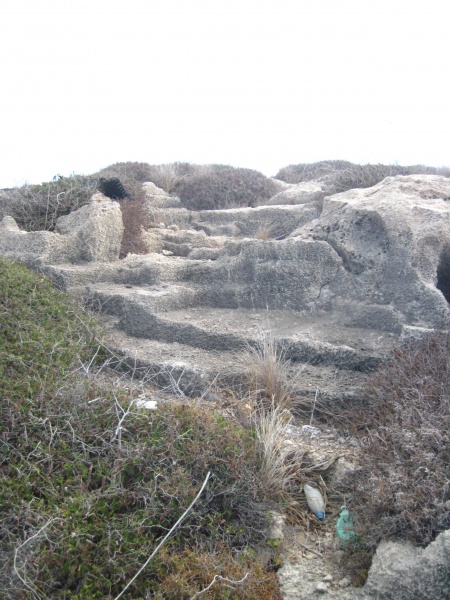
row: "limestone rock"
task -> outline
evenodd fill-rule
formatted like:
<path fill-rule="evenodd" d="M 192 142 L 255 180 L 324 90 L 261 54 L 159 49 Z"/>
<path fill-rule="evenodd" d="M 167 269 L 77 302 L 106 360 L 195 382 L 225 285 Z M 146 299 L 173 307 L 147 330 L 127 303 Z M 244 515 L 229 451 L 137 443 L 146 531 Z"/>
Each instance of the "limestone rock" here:
<path fill-rule="evenodd" d="M 5 232 L 10 231 L 15 232 L 19 232 L 21 231 L 16 222 L 14 218 L 10 216 L 5 216 L 0 223 L 0 232 Z M 24 233 L 26 232 L 21 232 Z"/>
<path fill-rule="evenodd" d="M 58 219 L 55 228 L 56 232 L 69 236 L 73 239 L 74 253 L 73 261 L 93 261 L 106 262 L 118 260 L 124 227 L 122 220 L 120 205 L 116 202 L 110 201 L 100 194 L 95 194 L 90 203 L 71 213 Z"/>
<path fill-rule="evenodd" d="M 30 232 L 21 231 L 12 217 L 5 216 L 0 224 L 0 254 L 20 261 L 30 266 L 43 266 L 51 264 L 74 263 L 93 261 L 108 262 L 118 260 L 123 231 L 122 215 L 119 204 L 108 199 L 99 193 L 93 196 L 90 203 L 71 213 L 58 219 L 55 232 L 42 231 Z"/>
<path fill-rule="evenodd" d="M 150 212 L 156 208 L 162 208 L 166 209 L 171 208 L 181 208 L 182 206 L 180 199 L 178 197 L 169 195 L 166 191 L 158 187 L 152 182 L 147 182 L 142 185 Z"/>
<path fill-rule="evenodd" d="M 414 547 L 411 543 L 389 541 L 380 543 L 369 572 L 368 579 L 362 591 L 367 598 L 383 598 L 383 600 L 419 600 L 450 599 L 450 530 L 442 533 L 424 549 Z"/>
<path fill-rule="evenodd" d="M 266 206 L 281 205 L 292 205 L 305 204 L 310 202 L 319 201 L 326 195 L 320 183 L 315 181 L 308 181 L 297 184 L 292 184 L 286 189 L 280 192 L 274 196 L 267 202 Z"/>
<path fill-rule="evenodd" d="M 411 175 L 387 178 L 372 188 L 352 190 L 325 198 L 323 210 L 319 219 L 293 233 L 292 237 L 325 241 L 334 251 L 348 277 L 341 272 L 328 287 L 331 292 L 349 300 L 348 314 L 354 315 L 354 307 L 358 306 L 360 312 L 367 305 L 373 317 L 373 306 L 385 309 L 385 329 L 399 329 L 395 322 L 422 327 L 447 327 L 449 323 L 448 299 L 443 296 L 450 284 L 450 179 L 437 176 Z M 360 322 L 368 319 L 361 312 L 357 317 Z M 340 284 L 345 281 L 345 292 Z M 373 322 L 380 323 L 378 316 Z"/>

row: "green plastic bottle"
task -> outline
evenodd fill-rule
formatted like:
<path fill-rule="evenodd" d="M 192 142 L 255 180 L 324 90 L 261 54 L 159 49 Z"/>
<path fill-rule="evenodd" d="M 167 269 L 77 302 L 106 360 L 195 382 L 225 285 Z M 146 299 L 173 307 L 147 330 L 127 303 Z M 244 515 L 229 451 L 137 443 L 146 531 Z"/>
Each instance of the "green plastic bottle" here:
<path fill-rule="evenodd" d="M 356 534 L 354 530 L 353 520 L 351 515 L 344 505 L 341 509 L 340 515 L 338 519 L 336 527 L 337 535 L 342 542 L 344 543 L 356 540 Z"/>

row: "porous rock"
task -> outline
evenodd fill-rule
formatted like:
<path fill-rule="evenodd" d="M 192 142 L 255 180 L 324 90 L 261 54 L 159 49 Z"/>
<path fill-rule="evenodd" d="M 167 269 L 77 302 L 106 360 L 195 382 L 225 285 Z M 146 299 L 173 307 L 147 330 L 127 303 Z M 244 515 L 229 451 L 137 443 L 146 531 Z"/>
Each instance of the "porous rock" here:
<path fill-rule="evenodd" d="M 405 176 L 389 177 L 372 188 L 352 190 L 326 198 L 320 218 L 292 233 L 292 238 L 322 240 L 332 248 L 339 259 L 343 271 L 329 286 L 329 291 L 340 297 L 340 302 L 347 298 L 349 302 L 348 312 L 353 322 L 357 319 L 360 325 L 366 323 L 368 327 L 379 326 L 379 316 L 374 318 L 373 305 L 385 309 L 384 327 L 394 329 L 398 320 L 406 324 L 422 327 L 447 327 L 449 323 L 448 297 L 444 296 L 450 285 L 450 268 L 442 268 L 450 263 L 450 179 L 437 176 Z M 346 281 L 345 293 L 339 284 Z"/>
<path fill-rule="evenodd" d="M 390 541 L 381 542 L 378 548 L 369 572 L 368 580 L 361 591 L 361 598 L 383 598 L 383 600 L 419 600 L 450 599 L 450 529 L 439 535 L 436 540 L 423 549 L 415 547 L 410 543 Z"/>
<path fill-rule="evenodd" d="M 21 231 L 12 217 L 5 216 L 0 224 L 0 254 L 20 261 L 30 266 L 41 266 L 50 264 L 73 263 L 93 261 L 106 262 L 118 260 L 123 231 L 122 215 L 119 204 L 108 199 L 100 193 L 93 196 L 89 204 L 65 216 L 60 217 L 57 222 L 55 232 L 42 231 L 30 232 Z"/>

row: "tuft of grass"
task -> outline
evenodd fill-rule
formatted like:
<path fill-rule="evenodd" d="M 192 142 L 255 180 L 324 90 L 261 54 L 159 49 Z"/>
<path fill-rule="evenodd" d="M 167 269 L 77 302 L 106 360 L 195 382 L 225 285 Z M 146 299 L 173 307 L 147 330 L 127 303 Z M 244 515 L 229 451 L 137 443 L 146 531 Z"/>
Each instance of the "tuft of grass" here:
<path fill-rule="evenodd" d="M 283 349 L 270 332 L 261 332 L 258 341 L 253 345 L 248 344 L 241 356 L 247 379 L 247 385 L 251 393 L 256 397 L 257 401 L 270 408 L 273 404 L 277 406 L 288 407 L 292 405 L 294 394 L 293 384 L 289 374 L 290 361 L 286 357 Z"/>
<path fill-rule="evenodd" d="M 253 416 L 253 422 L 256 434 L 260 469 L 263 488 L 269 498 L 280 503 L 288 510 L 293 510 L 299 505 L 297 500 L 299 485 L 299 476 L 305 453 L 291 442 L 287 431 L 293 420 L 292 414 L 282 406 L 273 404 L 270 410 L 259 409 Z"/>
<path fill-rule="evenodd" d="M 255 238 L 263 241 L 267 241 L 273 238 L 273 235 L 271 229 L 266 227 L 261 227 L 256 231 L 254 236 Z"/>

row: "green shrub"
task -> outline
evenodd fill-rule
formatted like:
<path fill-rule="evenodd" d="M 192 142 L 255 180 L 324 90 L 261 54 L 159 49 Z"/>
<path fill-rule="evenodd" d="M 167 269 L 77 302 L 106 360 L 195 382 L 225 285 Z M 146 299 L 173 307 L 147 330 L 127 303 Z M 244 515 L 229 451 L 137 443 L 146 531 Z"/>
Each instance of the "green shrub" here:
<path fill-rule="evenodd" d="M 265 513 L 258 505 L 258 486 L 255 471 L 255 445 L 249 433 L 208 412 L 184 405 L 162 405 L 156 412 L 133 408 L 123 421 L 119 438 L 118 420 L 130 407 L 130 397 L 124 394 L 113 396 L 106 390 L 80 385 L 45 400 L 3 401 L 1 409 L 2 435 L 8 444 L 0 465 L 2 471 L 0 520 L 4 537 L 1 589 L 11 589 L 10 598 L 16 597 L 21 586 L 14 576 L 13 559 L 16 550 L 16 564 L 35 590 L 49 598 L 71 597 L 92 598 L 118 594 L 193 500 L 207 472 L 213 472 L 207 488 L 189 515 L 167 543 L 173 560 L 169 565 L 160 554 L 150 564 L 147 572 L 132 585 L 128 597 L 134 598 L 161 591 L 168 577 L 173 581 L 174 564 L 181 574 L 192 562 L 192 555 L 211 552 L 231 558 L 231 547 L 238 553 L 261 540 L 266 523 Z M 198 575 L 198 581 L 178 579 L 178 586 L 199 590 L 205 581 Z M 37 537 L 17 554 L 17 547 L 33 535 Z"/>
<path fill-rule="evenodd" d="M 220 165 L 212 165 L 197 168 L 195 172 L 181 179 L 175 186 L 173 190 L 175 194 L 179 196 L 184 207 L 191 210 L 213 210 L 249 206 L 256 206 L 268 200 L 280 190 L 278 184 L 257 171 Z"/>
<path fill-rule="evenodd" d="M 358 520 L 365 548 L 373 553 L 380 540 L 384 538 L 406 539 L 420 546 L 426 546 L 441 532 L 450 527 L 450 368 L 449 363 L 450 333 L 436 332 L 420 342 L 410 343 L 396 350 L 393 359 L 372 376 L 367 385 L 367 404 L 361 411 L 358 422 L 366 424 L 366 434 L 362 437 L 360 466 L 343 485 L 346 495 L 351 494 L 351 509 Z"/>
<path fill-rule="evenodd" d="M 80 362 L 87 359 L 98 347 L 85 327 L 76 315 L 80 310 L 71 298 L 55 289 L 47 279 L 41 275 L 30 271 L 25 267 L 0 257 L 0 387 L 3 399 L 8 398 L 13 402 L 24 397 L 29 398 L 53 390 L 59 379 L 67 375 L 75 366 L 79 368 Z M 88 315 L 82 315 L 82 319 L 89 323 L 91 320 Z"/>
<path fill-rule="evenodd" d="M 212 474 L 200 499 L 141 576 L 130 587 L 123 597 L 186 598 L 210 585 L 216 574 L 236 582 L 216 581 L 204 597 L 225 597 L 229 588 L 235 598 L 280 598 L 275 576 L 266 572 L 259 558 L 247 550 L 262 541 L 268 521 L 257 466 L 257 448 L 251 432 L 226 420 L 222 415 L 185 404 L 162 404 L 155 412 L 136 407 L 133 389 L 103 384 L 98 378 L 86 377 L 87 369 L 77 369 L 94 355 L 99 345 L 77 317 L 87 318 L 67 296 L 55 290 L 45 278 L 11 262 L 0 261 L 0 364 L 2 396 L 0 406 L 0 529 L 1 533 L 0 586 L 4 600 L 30 597 L 63 598 L 108 598 L 119 594 L 193 500 L 209 470 Z"/>

